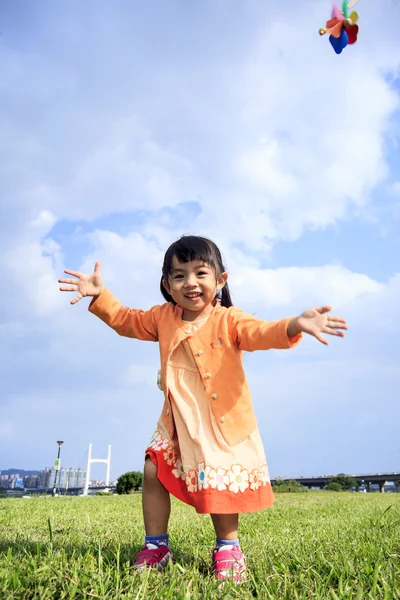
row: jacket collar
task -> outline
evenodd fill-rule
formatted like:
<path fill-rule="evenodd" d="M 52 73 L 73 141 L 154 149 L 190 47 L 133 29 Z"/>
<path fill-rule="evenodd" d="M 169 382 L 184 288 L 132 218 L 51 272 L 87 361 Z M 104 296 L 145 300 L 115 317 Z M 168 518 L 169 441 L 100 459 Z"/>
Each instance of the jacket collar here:
<path fill-rule="evenodd" d="M 174 312 L 175 316 L 182 320 L 183 309 L 182 307 L 178 305 L 174 305 Z M 210 316 L 211 317 L 221 310 L 222 309 L 221 304 L 217 301 L 216 300 L 216 304 Z"/>

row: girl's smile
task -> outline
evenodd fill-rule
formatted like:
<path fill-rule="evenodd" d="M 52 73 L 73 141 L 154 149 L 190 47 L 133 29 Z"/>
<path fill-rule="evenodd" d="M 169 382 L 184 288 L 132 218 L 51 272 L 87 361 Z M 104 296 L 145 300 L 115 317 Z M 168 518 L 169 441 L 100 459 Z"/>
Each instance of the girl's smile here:
<path fill-rule="evenodd" d="M 195 293 L 185 294 L 185 298 L 189 299 L 190 301 L 195 302 L 201 298 L 202 296 L 201 292 L 199 292 Z"/>

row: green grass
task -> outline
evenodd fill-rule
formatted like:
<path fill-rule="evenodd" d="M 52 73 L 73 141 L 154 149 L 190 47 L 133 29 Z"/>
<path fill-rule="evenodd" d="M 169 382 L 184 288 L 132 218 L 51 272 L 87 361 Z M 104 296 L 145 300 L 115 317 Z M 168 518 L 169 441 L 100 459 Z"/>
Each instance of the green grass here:
<path fill-rule="evenodd" d="M 361 494 L 316 492 L 303 494 L 279 494 L 273 508 L 261 513 L 243 515 L 241 519 L 241 545 L 248 558 L 249 582 L 237 588 L 229 584 L 220 590 L 211 573 L 211 551 L 214 541 L 214 534 L 208 515 L 197 515 L 192 509 L 174 500 L 170 531 L 175 564 L 161 574 L 157 572 L 133 573 L 129 565 L 142 544 L 143 532 L 140 495 L 117 497 L 0 499 L 0 599 L 116 599 L 177 600 L 226 598 L 233 599 L 268 598 L 289 600 L 315 598 L 334 600 L 400 599 L 400 494 Z"/>

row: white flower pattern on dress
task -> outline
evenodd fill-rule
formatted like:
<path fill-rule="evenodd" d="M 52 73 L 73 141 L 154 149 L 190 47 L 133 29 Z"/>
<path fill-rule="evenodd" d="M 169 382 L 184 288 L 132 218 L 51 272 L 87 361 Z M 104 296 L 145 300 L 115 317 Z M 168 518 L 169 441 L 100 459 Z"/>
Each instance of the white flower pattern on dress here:
<path fill-rule="evenodd" d="M 167 439 L 162 440 L 161 438 L 160 440 L 158 440 L 154 443 L 153 448 L 156 450 L 163 450 L 167 448 L 168 448 L 169 443 Z"/>
<path fill-rule="evenodd" d="M 170 466 L 174 465 L 176 460 L 176 452 L 174 447 L 173 446 L 169 446 L 165 452 L 163 454 L 164 459 L 166 463 Z"/>
<path fill-rule="evenodd" d="M 261 480 L 263 485 L 265 485 L 268 483 L 270 483 L 270 479 L 268 470 L 266 465 L 263 465 L 261 468 L 260 472 L 259 477 Z"/>
<path fill-rule="evenodd" d="M 151 447 L 155 450 L 164 450 L 168 448 L 170 444 L 169 440 L 165 437 L 164 440 L 159 432 L 155 432 L 151 441 L 150 446 Z"/>
<path fill-rule="evenodd" d="M 248 478 L 249 480 L 248 470 L 244 469 L 239 465 L 233 465 L 227 473 L 230 483 L 229 490 L 235 492 L 233 493 L 243 492 L 249 487 Z"/>
<path fill-rule="evenodd" d="M 226 474 L 226 470 L 222 468 L 218 468 L 216 469 L 211 469 L 209 473 L 209 486 L 213 489 L 217 489 L 220 491 L 226 490 L 229 483 L 229 478 Z"/>
<path fill-rule="evenodd" d="M 251 490 L 257 490 L 262 484 L 258 476 L 258 472 L 259 471 L 255 470 L 250 473 L 249 474 L 249 486 Z"/>
<path fill-rule="evenodd" d="M 204 462 L 202 462 L 198 464 L 198 490 L 205 489 L 209 488 L 209 476 L 210 470 L 211 470 L 209 466 L 206 466 Z"/>
<path fill-rule="evenodd" d="M 194 469 L 190 469 L 186 475 L 186 484 L 189 492 L 194 493 L 192 492 L 197 492 L 198 488 L 198 486 L 197 471 Z"/>
<path fill-rule="evenodd" d="M 149 446 L 153 446 L 154 442 L 159 439 L 161 439 L 161 434 L 160 432 L 156 430 L 153 434 L 151 439 L 150 442 Z"/>
<path fill-rule="evenodd" d="M 173 474 L 176 478 L 184 480 L 186 479 L 186 473 L 183 465 L 181 460 L 177 459 L 175 463 L 175 467 L 172 471 Z"/>
<path fill-rule="evenodd" d="M 198 464 L 196 469 L 185 470 L 184 466 L 180 458 L 177 458 L 176 448 L 167 438 L 163 438 L 159 431 L 155 431 L 150 442 L 149 447 L 158 452 L 163 451 L 163 458 L 166 464 L 172 467 L 172 473 L 176 478 L 185 481 L 187 488 L 190 493 L 195 493 L 210 488 L 220 491 L 228 490 L 236 494 L 247 489 L 254 491 L 258 490 L 261 486 L 265 486 L 270 483 L 270 479 L 267 465 L 263 465 L 260 469 L 256 469 L 250 472 L 238 464 L 234 465 L 228 470 L 221 467 L 213 467 L 206 465 L 204 461 Z"/>

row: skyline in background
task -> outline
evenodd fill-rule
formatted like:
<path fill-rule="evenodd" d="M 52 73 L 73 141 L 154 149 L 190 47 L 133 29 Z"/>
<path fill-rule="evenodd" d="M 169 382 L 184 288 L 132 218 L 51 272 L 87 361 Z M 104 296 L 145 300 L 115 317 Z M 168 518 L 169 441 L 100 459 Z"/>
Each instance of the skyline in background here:
<path fill-rule="evenodd" d="M 156 384 L 159 361 L 158 345 L 120 338 L 88 312 L 86 298 L 71 308 L 68 295 L 59 293 L 57 281 L 65 268 L 92 272 L 95 261 L 102 260 L 104 282 L 124 304 L 145 309 L 162 302 L 159 285 L 163 255 L 170 243 L 185 233 L 210 236 L 223 251 L 234 304 L 267 320 L 298 314 L 309 307 L 330 303 L 334 313 L 346 318 L 350 329 L 343 340 L 330 339 L 327 349 L 309 337 L 293 350 L 245 354 L 245 365 L 271 476 L 400 471 L 400 446 L 398 439 L 400 364 L 398 311 L 400 294 L 400 83 L 400 2 L 359 0 L 360 31 L 357 43 L 338 56 L 318 31 L 329 17 L 330 3 L 308 0 L 291 6 L 251 1 L 206 0 L 198 5 L 175 1 L 138 5 L 122 0 L 116 5 L 103 1 L 56 3 L 3 2 L 0 9 L 2 76 L 0 82 L 0 275 L 4 290 L 0 297 L 0 468 L 40 469 L 53 464 L 57 453 L 56 439 L 63 439 L 62 465 L 86 468 L 88 444 L 93 443 L 93 455 L 101 458 L 112 444 L 111 477 L 143 468 L 143 455 L 161 411 L 163 398 Z M 93 464 L 93 478 L 102 478 L 105 468 Z"/>

